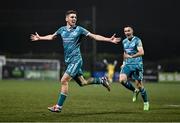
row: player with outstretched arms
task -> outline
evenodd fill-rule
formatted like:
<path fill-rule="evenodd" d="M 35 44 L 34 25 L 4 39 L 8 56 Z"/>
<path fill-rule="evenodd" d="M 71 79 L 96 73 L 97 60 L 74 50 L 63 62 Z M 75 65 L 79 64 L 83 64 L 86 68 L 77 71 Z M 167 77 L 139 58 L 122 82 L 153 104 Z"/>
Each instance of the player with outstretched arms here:
<path fill-rule="evenodd" d="M 93 84 L 97 84 L 102 85 L 107 88 L 108 91 L 110 91 L 109 81 L 108 83 L 107 77 L 97 78 L 91 78 L 87 80 L 84 79 L 81 67 L 82 67 L 83 61 L 82 63 L 82 58 L 80 50 L 80 40 L 79 40 L 82 35 L 87 36 L 95 40 L 109 42 L 117 44 L 120 40 L 120 38 L 116 38 L 115 35 L 109 38 L 100 35 L 94 34 L 90 32 L 84 28 L 76 25 L 77 17 L 77 12 L 73 10 L 70 10 L 66 12 L 65 18 L 66 22 L 66 26 L 63 26 L 58 29 L 54 34 L 43 36 L 38 35 L 38 33 L 34 34 L 31 35 L 31 40 L 33 41 L 46 40 L 53 40 L 59 35 L 61 36 L 63 43 L 65 60 L 66 68 L 66 70 L 60 81 L 61 83 L 61 87 L 58 100 L 56 104 L 52 107 L 48 107 L 49 110 L 53 112 L 61 112 L 64 102 L 65 101 L 68 94 L 68 84 L 71 79 L 73 79 L 81 86 L 83 86 Z"/>

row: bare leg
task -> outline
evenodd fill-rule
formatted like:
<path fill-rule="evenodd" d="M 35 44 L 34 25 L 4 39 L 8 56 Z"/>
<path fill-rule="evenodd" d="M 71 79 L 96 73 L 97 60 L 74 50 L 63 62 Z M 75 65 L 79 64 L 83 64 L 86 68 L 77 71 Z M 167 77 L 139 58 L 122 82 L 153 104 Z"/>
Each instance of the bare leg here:
<path fill-rule="evenodd" d="M 71 76 L 70 76 L 66 73 L 64 73 L 63 77 L 61 79 L 61 88 L 60 92 L 66 94 L 68 94 L 68 82 L 72 79 Z"/>

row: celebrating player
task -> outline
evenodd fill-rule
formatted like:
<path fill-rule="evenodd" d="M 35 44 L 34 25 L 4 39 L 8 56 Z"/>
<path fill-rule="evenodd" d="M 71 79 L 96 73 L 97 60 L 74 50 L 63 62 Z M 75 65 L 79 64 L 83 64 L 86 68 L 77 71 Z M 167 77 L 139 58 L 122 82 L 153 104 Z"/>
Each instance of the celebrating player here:
<path fill-rule="evenodd" d="M 142 56 L 144 55 L 144 51 L 143 46 L 141 41 L 138 37 L 133 35 L 133 29 L 131 26 L 128 26 L 124 27 L 124 33 L 126 37 L 122 42 L 124 50 L 124 59 L 122 67 L 121 65 L 121 70 L 119 78 L 119 80 L 124 87 L 125 85 L 125 87 L 133 92 L 133 102 L 135 102 L 139 93 L 140 92 L 144 102 L 144 110 L 149 110 L 149 103 L 147 98 L 147 94 L 142 82 L 143 76 L 143 63 Z M 138 89 L 135 89 L 131 82 L 128 81 L 128 77 L 129 77 L 134 80 L 135 80 L 136 85 Z"/>
<path fill-rule="evenodd" d="M 72 79 L 73 79 L 81 86 L 83 86 L 93 84 L 100 84 L 107 88 L 109 92 L 110 90 L 109 82 L 107 81 L 107 77 L 97 78 L 91 78 L 87 80 L 84 79 L 82 75 L 82 69 L 81 71 L 82 63 L 82 58 L 80 50 L 80 37 L 83 35 L 87 36 L 95 40 L 109 42 L 117 44 L 120 40 L 120 38 L 116 38 L 115 35 L 109 38 L 100 35 L 94 34 L 90 32 L 82 27 L 76 25 L 77 17 L 77 12 L 73 10 L 70 10 L 66 12 L 65 18 L 66 22 L 66 26 L 63 26 L 58 29 L 54 34 L 43 36 L 38 35 L 38 33 L 34 34 L 31 35 L 31 39 L 32 41 L 45 40 L 52 40 L 56 38 L 58 34 L 62 37 L 64 50 L 65 62 L 66 66 L 66 70 L 60 81 L 61 81 L 61 88 L 58 99 L 57 104 L 51 107 L 48 107 L 49 110 L 53 112 L 61 112 L 63 105 L 64 102 L 68 94 L 68 82 Z"/>

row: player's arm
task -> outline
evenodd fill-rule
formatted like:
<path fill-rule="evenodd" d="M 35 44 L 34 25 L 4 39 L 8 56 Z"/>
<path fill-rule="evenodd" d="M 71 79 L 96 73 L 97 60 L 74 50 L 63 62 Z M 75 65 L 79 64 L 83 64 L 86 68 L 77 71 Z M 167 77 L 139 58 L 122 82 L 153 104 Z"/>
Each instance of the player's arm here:
<path fill-rule="evenodd" d="M 137 47 L 138 52 L 136 54 L 130 55 L 126 53 L 124 53 L 124 58 L 135 58 L 141 56 L 145 55 L 144 54 L 144 50 L 142 46 L 141 47 Z"/>
<path fill-rule="evenodd" d="M 137 50 L 138 52 L 136 54 L 130 55 L 126 53 L 124 53 L 124 57 L 127 58 L 135 58 L 141 56 L 145 55 L 144 54 L 144 51 L 141 41 L 140 41 L 137 46 Z"/>
<path fill-rule="evenodd" d="M 132 55 L 132 58 L 136 58 L 137 57 L 145 55 L 144 54 L 144 50 L 142 46 L 138 47 L 137 48 L 138 52 L 136 54 Z"/>
<path fill-rule="evenodd" d="M 117 60 L 114 61 L 114 66 L 118 65 L 117 64 Z"/>
<path fill-rule="evenodd" d="M 31 39 L 33 41 L 46 40 L 54 40 L 55 39 L 57 34 L 56 33 L 48 35 L 42 36 L 41 36 L 36 32 L 35 34 L 31 34 L 30 40 Z"/>
<path fill-rule="evenodd" d="M 99 35 L 91 33 L 89 33 L 88 36 L 93 39 L 97 41 L 102 41 L 109 42 L 117 44 L 119 41 L 120 43 L 121 38 L 119 38 L 115 37 L 115 34 L 111 37 L 110 38 Z"/>
<path fill-rule="evenodd" d="M 108 65 L 108 63 L 106 59 L 104 59 L 103 62 L 105 65 Z"/>

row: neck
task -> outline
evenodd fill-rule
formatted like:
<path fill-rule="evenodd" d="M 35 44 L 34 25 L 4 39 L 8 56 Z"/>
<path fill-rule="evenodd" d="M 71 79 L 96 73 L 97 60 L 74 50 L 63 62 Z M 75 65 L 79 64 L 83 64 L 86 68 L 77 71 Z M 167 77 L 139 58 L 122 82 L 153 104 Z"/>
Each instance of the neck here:
<path fill-rule="evenodd" d="M 133 37 L 134 36 L 129 36 L 131 37 L 127 37 L 129 41 L 131 41 Z"/>
<path fill-rule="evenodd" d="M 75 27 L 75 25 L 71 25 L 67 24 L 67 28 L 70 29 L 74 27 Z"/>
<path fill-rule="evenodd" d="M 73 26 L 70 26 L 68 23 L 67 25 L 68 30 L 69 29 Z"/>

